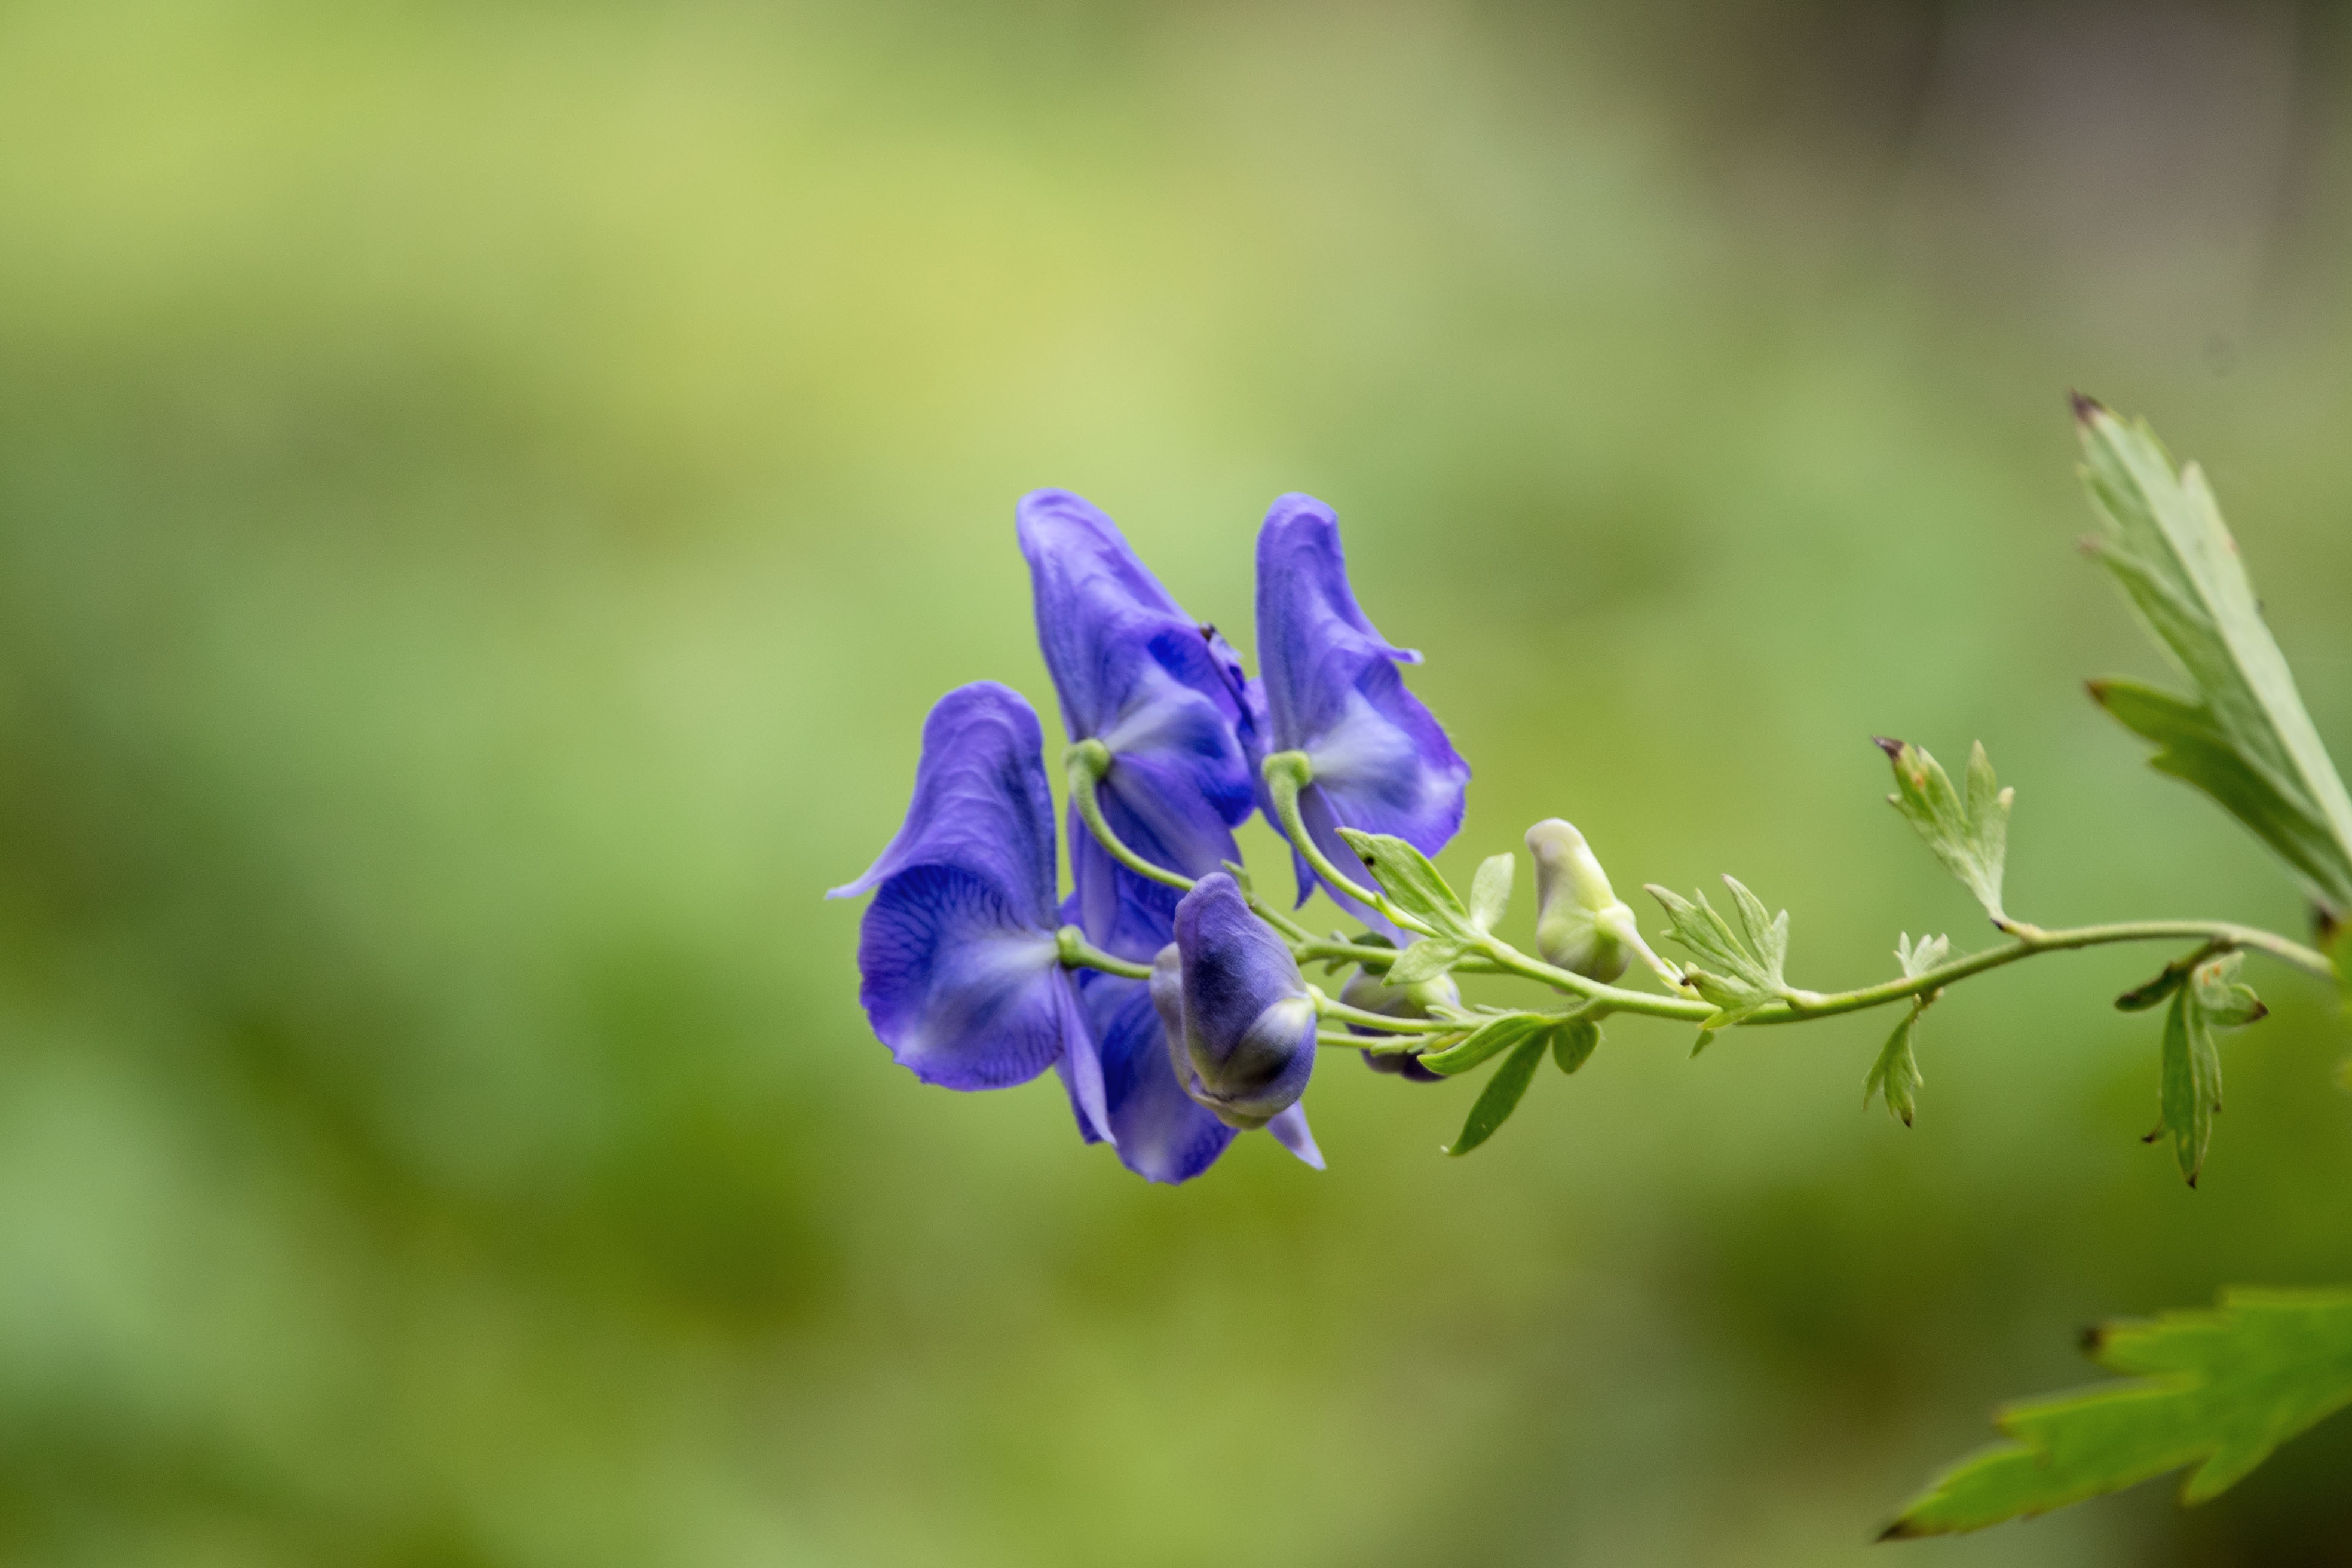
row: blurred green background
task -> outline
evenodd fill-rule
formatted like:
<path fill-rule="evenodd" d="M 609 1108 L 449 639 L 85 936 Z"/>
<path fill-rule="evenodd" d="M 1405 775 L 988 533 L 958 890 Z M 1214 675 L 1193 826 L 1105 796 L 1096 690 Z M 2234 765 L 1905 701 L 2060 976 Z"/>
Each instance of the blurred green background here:
<path fill-rule="evenodd" d="M 2105 1005 L 2162 954 L 2057 957 L 1957 991 L 1926 1025 L 1918 1128 L 1859 1107 L 1879 1016 L 1729 1039 L 1692 1064 L 1686 1029 L 1625 1020 L 1579 1079 L 1553 1075 L 1475 1160 L 1440 1158 L 1474 1090 L 1408 1086 L 1328 1058 L 1309 1099 L 1328 1174 L 1253 1138 L 1192 1186 L 1150 1189 L 1076 1140 L 1056 1084 L 966 1097 L 917 1086 L 856 1010 L 854 907 L 822 902 L 895 828 L 928 703 L 956 682 L 1003 679 L 1050 708 L 1010 521 L 1019 492 L 1066 484 L 1108 508 L 1187 606 L 1247 639 L 1251 540 L 1270 498 L 1300 488 L 1339 507 L 1360 595 L 1477 770 L 1457 871 L 1553 813 L 1580 823 L 1623 886 L 1738 875 L 1795 913 L 1795 974 L 1820 987 L 1886 974 L 1898 931 L 1990 934 L 1891 810 L 1878 731 L 1958 756 L 1979 736 L 2017 789 L 2011 903 L 2044 923 L 2197 913 L 2301 928 L 2285 879 L 2082 698 L 2082 675 L 2159 672 L 2110 585 L 2080 559 L 2067 386 L 2142 414 L 2213 474 L 2322 729 L 2352 753 L 2351 29 L 2326 5 L 1311 4 L 47 4 L 0 6 L 0 1557 L 39 1564 L 2284 1564 L 2352 1562 L 2352 1420 L 2320 1428 L 2219 1503 L 2181 1514 L 2163 1485 L 1964 1541 L 1871 1548 L 1869 1533 L 1936 1467 L 1986 1439 L 1994 1402 L 2090 1379 L 2072 1335 L 2095 1317 L 2205 1302 L 2220 1284 L 2352 1280 L 2352 1101 L 2331 1079 L 2347 1040 L 2317 986 L 2260 973 L 2274 1019 L 2227 1046 L 2231 1096 L 2200 1193 L 2136 1138 L 2155 1120 L 2157 1026 Z"/>

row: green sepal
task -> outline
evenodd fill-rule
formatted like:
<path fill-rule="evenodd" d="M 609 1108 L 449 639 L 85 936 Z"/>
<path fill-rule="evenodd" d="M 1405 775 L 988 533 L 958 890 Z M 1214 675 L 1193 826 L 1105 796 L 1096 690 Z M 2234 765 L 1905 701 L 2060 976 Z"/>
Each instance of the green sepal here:
<path fill-rule="evenodd" d="M 2090 399 L 2077 399 L 2084 482 L 2106 528 L 2086 546 L 2114 574 L 2141 621 L 2194 688 L 2187 700 L 2125 680 L 2094 683 L 2093 695 L 2131 730 L 2159 746 L 2153 765 L 2205 791 L 2280 856 L 2315 900 L 2338 915 L 2352 910 L 2352 801 L 2302 702 L 2287 663 L 2264 623 L 2246 567 L 2197 465 L 2176 466 L 2144 424 L 2128 425 Z"/>
<path fill-rule="evenodd" d="M 1484 934 L 1472 921 L 1468 909 L 1426 856 L 1402 838 L 1342 827 L 1338 831 L 1398 910 L 1426 923 L 1437 936 L 1474 943 Z"/>
<path fill-rule="evenodd" d="M 1468 907 L 1471 921 L 1481 932 L 1491 932 L 1500 922 L 1507 910 L 1515 878 L 1516 858 L 1508 852 L 1501 852 L 1483 861 L 1475 876 Z"/>
<path fill-rule="evenodd" d="M 1472 1108 L 1460 1135 L 1444 1152 L 1453 1156 L 1465 1155 L 1488 1139 L 1517 1110 L 1549 1047 L 1549 1025 L 1525 1038 L 1496 1071 Z"/>
<path fill-rule="evenodd" d="M 1997 926 L 2006 921 L 2002 900 L 2007 828 L 2015 791 L 2000 788 L 1981 742 L 1972 744 L 1964 797 L 1932 755 L 1915 743 L 1881 737 L 1874 742 L 1890 759 L 1898 791 L 1888 798 L 1940 861 L 1970 891 Z"/>
<path fill-rule="evenodd" d="M 1657 885 L 1646 889 L 1664 907 L 1671 927 L 1670 937 L 1697 958 L 1698 963 L 1686 969 L 1682 978 L 1718 1010 L 1702 1025 L 1702 1038 L 1693 1055 L 1707 1044 L 1704 1035 L 1737 1023 L 1788 994 L 1783 973 L 1788 943 L 1789 916 L 1785 910 L 1774 918 L 1749 889 L 1728 876 L 1722 878 L 1733 895 L 1737 929 L 1699 893 L 1696 903 Z"/>
<path fill-rule="evenodd" d="M 1468 1071 L 1524 1039 L 1530 1032 L 1549 1029 L 1554 1020 L 1549 1016 L 1523 1013 L 1507 1013 L 1487 1018 L 1457 1042 L 1442 1050 L 1430 1052 L 1420 1057 L 1420 1065 L 1433 1072 L 1449 1077 Z"/>
<path fill-rule="evenodd" d="M 2186 981 L 2187 975 L 2177 967 L 2168 966 L 2152 979 L 2117 996 L 2113 1005 L 2119 1011 L 2138 1012 L 2151 1009 L 2168 1000 Z"/>
<path fill-rule="evenodd" d="M 1590 1058 L 1601 1041 L 1601 1031 L 1599 1024 L 1589 1019 L 1570 1018 L 1558 1025 L 1552 1032 L 1552 1048 L 1555 1063 L 1562 1073 L 1572 1075 Z"/>
<path fill-rule="evenodd" d="M 1944 1473 L 1885 1531 L 1883 1540 L 1971 1531 L 2011 1519 L 2036 1515 L 2194 1465 L 2180 1492 L 2184 1504 L 2206 1501 L 2247 1475 L 2281 1444 L 2352 1402 L 2352 1291 L 2239 1289 L 2224 1291 L 2217 1311 L 2174 1311 L 2154 1320 L 2105 1324 L 2086 1337 L 2086 1350 L 2099 1364 L 2131 1380 L 2009 1406 L 1996 1415 L 2007 1441 L 1981 1450 Z"/>

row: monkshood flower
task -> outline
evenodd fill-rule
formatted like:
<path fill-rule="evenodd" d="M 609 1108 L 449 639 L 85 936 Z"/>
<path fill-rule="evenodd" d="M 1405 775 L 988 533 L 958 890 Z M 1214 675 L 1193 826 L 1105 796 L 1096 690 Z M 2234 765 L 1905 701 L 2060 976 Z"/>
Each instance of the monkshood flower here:
<path fill-rule="evenodd" d="M 1318 848 L 1341 872 L 1369 888 L 1374 881 L 1335 831 L 1341 826 L 1396 836 L 1433 856 L 1461 826 L 1469 769 L 1429 710 L 1405 688 L 1396 666 L 1420 662 L 1420 654 L 1388 644 L 1363 615 L 1349 584 L 1335 514 L 1312 497 L 1291 493 L 1275 502 L 1259 534 L 1256 560 L 1256 626 L 1271 752 L 1303 752 L 1312 763 L 1313 780 L 1299 796 L 1300 818 Z M 1335 900 L 1381 931 L 1399 935 L 1384 917 L 1325 882 Z M 1293 847 L 1302 897 L 1319 878 Z"/>
<path fill-rule="evenodd" d="M 996 682 L 975 682 L 946 694 L 927 717 L 912 801 L 900 832 L 865 875 L 828 896 L 877 892 L 863 918 L 858 956 L 862 1005 L 895 1059 L 928 1082 L 966 1091 L 1028 1082 L 1049 1067 L 1059 1067 L 1083 1118 L 1108 1128 L 1100 1068 L 1073 983 L 1060 960 L 1053 807 L 1043 767 L 1041 726 L 1025 699 Z"/>
<path fill-rule="evenodd" d="M 1100 1063 L 1107 1124 L 1099 1130 L 1072 1096 L 1082 1133 L 1089 1142 L 1109 1134 L 1123 1164 L 1150 1180 L 1175 1184 L 1199 1175 L 1214 1163 L 1237 1134 L 1189 1094 L 1178 1079 L 1166 1028 L 1147 982 L 1087 969 L 1076 974 L 1078 994 Z M 1173 891 L 1132 877 L 1125 886 L 1117 918 L 1109 931 L 1089 939 L 1118 957 L 1150 964 L 1163 950 L 1173 954 Z M 1065 918 L 1077 923 L 1075 895 L 1064 906 Z"/>
<path fill-rule="evenodd" d="M 1204 878 L 1179 902 L 1175 917 L 1175 943 L 1156 959 L 1150 992 L 1163 1022 L 1170 1058 L 1186 1091 L 1229 1127 L 1246 1130 L 1264 1126 L 1302 1160 L 1320 1170 L 1323 1164 L 1297 1102 L 1311 1076 L 1317 1047 L 1317 1006 L 1289 948 L 1250 910 L 1233 877 L 1221 872 Z"/>
<path fill-rule="evenodd" d="M 1018 542 L 1031 567 L 1038 636 L 1071 742 L 1098 741 L 1110 758 L 1095 793 L 1110 830 L 1145 860 L 1188 876 L 1200 877 L 1240 858 L 1231 830 L 1254 809 L 1257 718 L 1238 659 L 1221 637 L 1188 616 L 1135 555 L 1111 520 L 1067 490 L 1043 489 L 1024 497 L 1017 509 Z M 1150 886 L 1117 864 L 1074 812 L 1068 825 L 1077 921 L 1091 941 L 1105 942 L 1118 918 L 1122 886 Z M 1173 893 L 1153 889 L 1172 910 Z"/>
<path fill-rule="evenodd" d="M 1433 1002 L 1457 1012 L 1463 1004 L 1458 984 L 1451 974 L 1403 986 L 1390 986 L 1381 975 L 1359 968 L 1349 975 L 1339 998 L 1344 1005 L 1396 1018 L 1423 1019 L 1431 1017 Z M 1361 1051 L 1364 1063 L 1376 1072 L 1399 1076 L 1411 1082 L 1440 1082 L 1444 1077 L 1422 1065 L 1412 1053 Z M 1370 1034 L 1376 1032 L 1350 1023 L 1350 1033 Z"/>

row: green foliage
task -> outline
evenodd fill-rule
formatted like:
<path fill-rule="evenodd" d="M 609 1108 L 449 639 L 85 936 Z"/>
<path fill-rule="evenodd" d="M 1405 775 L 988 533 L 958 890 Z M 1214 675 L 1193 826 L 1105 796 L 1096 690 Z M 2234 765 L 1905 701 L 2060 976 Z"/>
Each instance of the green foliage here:
<path fill-rule="evenodd" d="M 2188 700 L 2127 680 L 2094 681 L 2093 696 L 2130 730 L 2158 745 L 2150 765 L 2204 790 L 2274 851 L 2323 909 L 2339 915 L 2352 909 L 2352 804 L 2299 697 L 2288 666 L 2264 623 L 2246 570 L 2197 464 L 2179 469 L 2144 425 L 2126 425 L 2095 403 L 2078 399 L 2084 479 L 2107 529 L 2085 546 L 2116 575 L 2147 627 L 2196 689 Z"/>
<path fill-rule="evenodd" d="M 1602 1039 L 1599 1024 L 1587 1019 L 1571 1018 L 1554 1028 L 1552 1047 L 1556 1064 L 1563 1073 L 1573 1075 L 1589 1059 Z"/>
<path fill-rule="evenodd" d="M 1507 912 L 1515 879 L 1515 857 L 1507 851 L 1488 858 L 1481 864 L 1474 879 L 1469 905 L 1471 921 L 1482 932 L 1491 932 Z"/>
<path fill-rule="evenodd" d="M 1398 985 L 1421 983 L 1442 976 L 1476 946 L 1486 931 L 1425 855 L 1402 838 L 1342 827 L 1339 835 L 1370 871 L 1395 908 L 1426 925 L 1433 934 L 1412 944 L 1389 970 L 1388 983 Z M 1509 879 L 1507 857 L 1497 857 L 1507 862 L 1497 900 L 1490 860 L 1480 873 L 1497 919 L 1507 899 Z"/>
<path fill-rule="evenodd" d="M 2178 977 L 2168 991 L 2171 1000 L 2163 1037 L 2160 1103 L 2163 1121 L 2148 1141 L 2169 1135 L 2185 1179 L 2196 1186 L 2210 1135 L 2211 1117 L 2221 1109 L 2221 1076 L 2214 1031 L 2258 1022 L 2268 1011 L 2251 988 L 2234 980 L 2242 957 L 2233 952 Z"/>
<path fill-rule="evenodd" d="M 1917 1022 L 1932 1000 L 1932 994 L 1916 997 L 1881 1050 L 1865 1080 L 1864 1101 L 1865 1108 L 1874 1095 L 1882 1096 L 1890 1114 L 1907 1126 L 1914 1124 L 1916 1089 L 1923 1081 L 1912 1047 Z M 1917 978 L 1943 963 L 1949 952 L 1948 936 L 1922 937 L 1915 945 L 1906 932 L 1900 936 L 1895 952 L 1905 978 Z"/>
<path fill-rule="evenodd" d="M 1948 870 L 1969 889 L 1997 926 L 2005 923 L 2002 898 L 2007 829 L 2014 790 L 2000 788 L 1981 742 L 1972 743 L 1964 798 L 1932 754 L 1914 743 L 1881 737 L 1876 742 L 1891 760 L 1898 791 L 1888 798 Z"/>
<path fill-rule="evenodd" d="M 1671 924 L 1670 938 L 1691 952 L 1699 963 L 1685 969 L 1684 979 L 1718 1010 L 1702 1025 L 1702 1046 L 1708 1033 L 1738 1022 L 1788 994 L 1783 974 L 1790 921 L 1786 910 L 1772 917 L 1753 892 L 1727 875 L 1723 879 L 1733 894 L 1737 928 L 1711 906 L 1702 892 L 1694 903 L 1658 885 L 1646 889 L 1664 908 Z"/>
<path fill-rule="evenodd" d="M 1495 1014 L 1445 1049 L 1429 1052 L 1419 1058 L 1421 1065 L 1434 1072 L 1449 1076 L 1466 1072 L 1515 1045 L 1533 1032 L 1548 1028 L 1553 1021 L 1547 1016 L 1519 1012 Z"/>
<path fill-rule="evenodd" d="M 1545 1025 L 1528 1033 L 1497 1069 L 1473 1106 L 1462 1131 L 1446 1152 L 1454 1156 L 1464 1155 L 1486 1142 L 1516 1110 L 1550 1044 L 1551 1028 Z"/>
<path fill-rule="evenodd" d="M 1996 1418 L 2010 1441 L 1986 1449 L 1955 1466 L 1904 1510 L 1885 1536 L 1901 1538 L 1967 1531 L 2063 1506 L 2196 1464 L 2181 1492 L 2187 1504 L 2208 1500 L 2243 1477 L 2282 1443 L 2352 1401 L 2352 1292 L 2236 1289 L 2224 1293 L 2219 1311 L 2173 1311 L 2153 1321 L 2105 1325 L 2090 1336 L 2087 1348 L 2100 1365 L 2137 1380 L 2007 1407 Z"/>

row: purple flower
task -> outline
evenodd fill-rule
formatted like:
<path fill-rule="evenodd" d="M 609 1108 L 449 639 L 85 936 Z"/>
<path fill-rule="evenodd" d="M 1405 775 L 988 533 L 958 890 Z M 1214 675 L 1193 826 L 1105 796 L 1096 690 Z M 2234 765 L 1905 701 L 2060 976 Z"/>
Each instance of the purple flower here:
<path fill-rule="evenodd" d="M 1017 511 L 1019 543 L 1031 566 L 1039 639 L 1071 741 L 1098 740 L 1110 751 L 1111 765 L 1096 791 L 1107 822 L 1116 835 L 1145 859 L 1188 876 L 1203 876 L 1239 856 L 1231 832 L 1255 807 L 1255 700 L 1233 651 L 1214 631 L 1188 616 L 1134 554 L 1110 519 L 1074 493 L 1047 489 L 1024 496 Z M 1122 887 L 1144 880 L 1118 866 L 1073 812 L 1069 826 L 1077 921 L 1092 942 L 1105 942 L 1118 920 Z"/>
<path fill-rule="evenodd" d="M 1040 724 L 1025 699 L 1000 684 L 978 681 L 947 693 L 927 717 L 912 802 L 899 833 L 866 874 L 830 897 L 877 889 L 863 918 L 859 951 L 862 1005 L 896 1059 L 925 1081 L 966 1091 L 1027 1082 L 1050 1066 L 1059 1067 L 1082 1115 L 1108 1126 L 1100 1067 L 1073 984 L 1058 956 L 1053 806 L 1042 764 Z"/>
<path fill-rule="evenodd" d="M 1310 496 L 1280 497 L 1267 515 L 1257 545 L 1256 623 L 1268 723 L 1267 750 L 1305 752 L 1315 775 L 1298 799 L 1303 824 L 1318 847 L 1340 870 L 1369 888 L 1374 881 L 1335 831 L 1341 826 L 1399 837 L 1432 856 L 1455 834 L 1462 821 L 1469 770 L 1429 710 L 1404 687 L 1396 665 L 1419 662 L 1419 653 L 1390 645 L 1365 617 L 1349 585 L 1335 514 Z M 1381 931 L 1398 935 L 1378 913 L 1332 888 L 1334 900 Z M 1302 900 L 1318 879 L 1293 847 Z"/>
<path fill-rule="evenodd" d="M 1299 1157 L 1318 1169 L 1323 1165 L 1297 1103 L 1313 1072 L 1318 1011 L 1289 948 L 1250 910 L 1233 878 L 1221 872 L 1202 878 L 1176 907 L 1174 945 L 1156 959 L 1150 993 L 1164 1024 L 1170 1059 L 1187 1093 L 1229 1126 L 1246 1130 L 1265 1125 Z"/>
<path fill-rule="evenodd" d="M 1107 1124 L 1123 1164 L 1149 1180 L 1174 1184 L 1198 1176 L 1214 1163 L 1235 1136 L 1234 1131 L 1191 1097 L 1181 1084 L 1171 1059 L 1166 1030 L 1147 982 L 1087 969 L 1075 974 L 1080 1001 L 1100 1059 Z M 1162 950 L 1172 952 L 1174 892 L 1138 878 L 1128 880 L 1117 920 L 1109 932 L 1088 939 L 1118 956 L 1149 964 Z M 1091 1142 L 1102 1135 L 1072 1097 L 1082 1133 Z M 1065 903 L 1065 915 L 1076 920 L 1076 897 Z"/>

